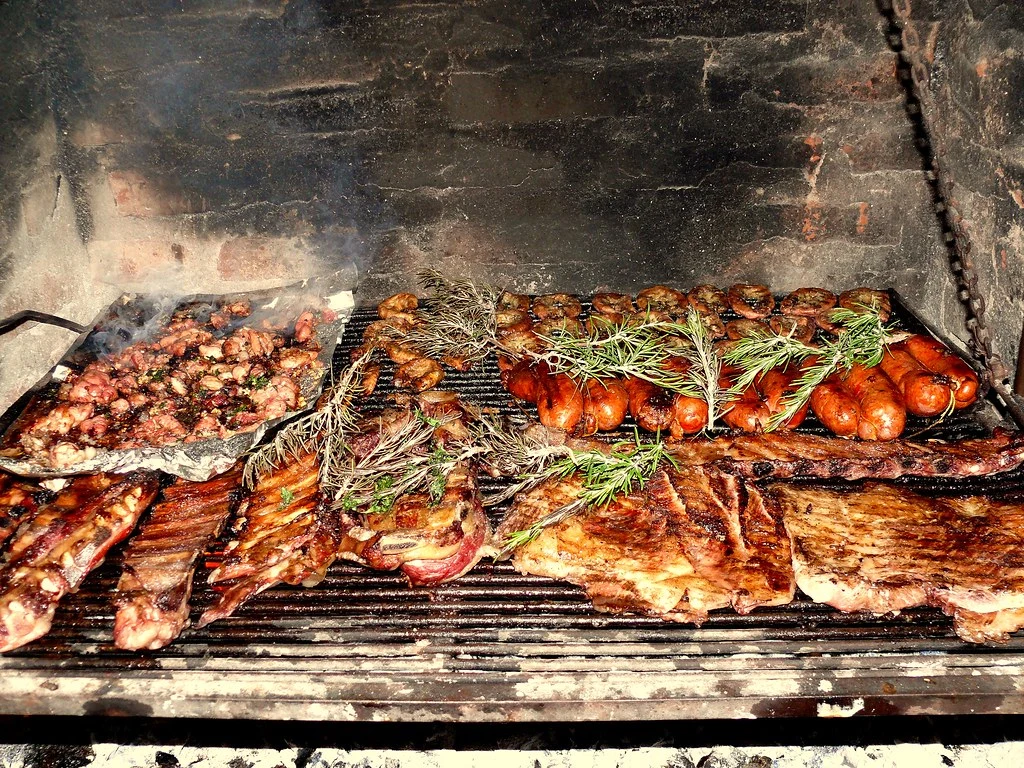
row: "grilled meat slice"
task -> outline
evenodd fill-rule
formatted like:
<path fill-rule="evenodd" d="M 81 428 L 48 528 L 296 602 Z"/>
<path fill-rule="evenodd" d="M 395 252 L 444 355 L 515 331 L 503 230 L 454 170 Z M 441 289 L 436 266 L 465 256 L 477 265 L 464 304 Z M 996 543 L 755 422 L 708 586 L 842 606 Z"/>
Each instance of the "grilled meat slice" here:
<path fill-rule="evenodd" d="M 101 563 L 109 550 L 128 535 L 159 490 L 157 473 L 137 472 L 127 476 L 101 475 L 76 478 L 57 497 L 22 528 L 12 542 L 0 572 L 0 652 L 10 651 L 44 635 L 49 630 L 59 600 L 69 592 L 76 590 L 89 572 Z"/>
<path fill-rule="evenodd" d="M 229 616 L 246 600 L 279 583 L 312 585 L 319 582 L 335 557 L 340 537 L 338 516 L 325 504 L 320 492 L 318 477 L 319 464 L 315 454 L 309 453 L 281 466 L 260 479 L 252 495 L 241 503 L 235 526 L 235 537 L 228 545 L 223 561 L 208 577 L 211 584 L 225 584 L 225 589 L 199 619 L 196 627 L 202 627 L 216 620 Z"/>
<path fill-rule="evenodd" d="M 894 613 L 913 606 L 936 606 L 954 618 L 954 629 L 961 638 L 974 642 L 1009 639 L 1007 634 L 1024 626 L 1024 503 L 1003 501 L 984 497 L 928 498 L 902 487 L 872 483 L 859 490 L 840 490 L 774 483 L 765 492 L 766 502 L 774 514 L 780 514 L 792 539 L 794 568 L 798 587 L 812 599 L 846 611 L 866 611 L 877 614 Z"/>
<path fill-rule="evenodd" d="M 800 433 L 732 436 L 682 443 L 672 448 L 674 457 L 683 465 L 713 464 L 725 471 L 749 478 L 821 477 L 852 479 L 870 478 L 887 479 L 905 476 L 959 477 L 991 474 L 1011 470 L 1024 463 L 1024 432 L 997 432 L 993 437 L 961 440 L 954 443 L 895 440 L 891 442 L 851 441 Z"/>
<path fill-rule="evenodd" d="M 515 551 L 513 562 L 521 572 L 564 579 L 584 587 L 599 611 L 651 613 L 666 619 L 701 624 L 711 610 L 731 606 L 744 613 L 759 605 L 779 605 L 791 601 L 794 591 L 789 544 L 779 521 L 767 512 L 757 491 L 711 469 L 695 467 L 680 471 L 657 471 L 643 491 L 625 496 L 604 507 L 592 509 L 545 529 L 539 538 Z M 551 480 L 519 496 L 497 534 L 500 540 L 578 497 L 582 482 L 575 478 Z"/>
<path fill-rule="evenodd" d="M 44 493 L 40 487 L 5 473 L 0 473 L 0 549 L 8 541 L 22 523 L 31 517 L 38 509 L 38 497 Z"/>
<path fill-rule="evenodd" d="M 196 562 L 210 541 L 219 534 L 240 494 L 241 470 L 237 467 L 232 471 L 205 482 L 178 481 L 164 490 L 163 497 L 140 527 L 139 533 L 131 539 L 124 557 L 124 569 L 117 586 L 117 611 L 114 628 L 115 645 L 132 650 L 161 648 L 176 639 L 188 621 L 188 608 Z"/>
<path fill-rule="evenodd" d="M 471 569 L 479 560 L 489 533 L 488 523 L 484 513 L 474 468 L 467 463 L 459 463 L 448 475 L 443 496 L 434 504 L 427 493 L 409 493 L 398 499 L 392 509 L 382 514 L 342 513 L 342 526 L 345 534 L 338 556 L 380 570 L 400 569 L 414 586 L 435 584 L 454 579 Z"/>

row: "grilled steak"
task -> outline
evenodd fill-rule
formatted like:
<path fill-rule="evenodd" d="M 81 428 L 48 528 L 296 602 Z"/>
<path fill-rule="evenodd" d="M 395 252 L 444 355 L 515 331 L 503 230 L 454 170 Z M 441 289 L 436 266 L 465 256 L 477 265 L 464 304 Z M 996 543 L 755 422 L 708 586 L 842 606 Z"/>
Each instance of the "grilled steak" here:
<path fill-rule="evenodd" d="M 487 519 L 484 513 L 474 470 L 469 464 L 460 463 L 449 473 L 444 494 L 437 503 L 432 503 L 428 493 L 409 493 L 399 498 L 392 509 L 382 515 L 343 513 L 342 526 L 345 533 L 339 553 L 342 558 L 355 561 L 379 570 L 400 569 L 414 586 L 435 584 L 457 578 L 473 567 L 479 560 L 489 532 Z"/>
<path fill-rule="evenodd" d="M 159 484 L 156 473 L 137 472 L 127 476 L 101 475 L 76 478 L 50 504 L 43 507 L 33 519 L 21 527 L 11 543 L 6 560 L 0 570 L 0 652 L 11 651 L 43 635 L 49 630 L 59 600 L 69 592 L 76 590 L 88 573 L 102 562 L 109 549 L 127 536 L 157 493 Z"/>
<path fill-rule="evenodd" d="M 38 509 L 37 497 L 43 494 L 42 488 L 21 480 L 12 475 L 0 473 L 0 549 L 17 529 L 19 525 L 33 515 Z"/>
<path fill-rule="evenodd" d="M 781 515 L 792 541 L 797 586 L 812 599 L 846 611 L 867 611 L 878 614 L 894 613 L 913 606 L 934 605 L 953 617 L 956 634 L 968 641 L 1006 640 L 1009 633 L 1024 626 L 1024 503 L 1001 501 L 983 497 L 929 499 L 905 488 L 871 483 L 862 490 L 831 490 L 775 483 L 764 494 L 772 513 Z"/>
<path fill-rule="evenodd" d="M 153 509 L 129 544 L 124 557 L 124 569 L 117 586 L 117 610 L 113 638 L 118 647 L 132 650 L 161 648 L 173 641 L 187 624 L 188 605 L 196 561 L 210 541 L 219 534 L 240 492 L 241 471 L 237 468 L 206 482 L 179 481 L 164 490 L 162 499 Z"/>
<path fill-rule="evenodd" d="M 679 471 L 658 471 L 643 491 L 623 497 L 604 507 L 592 509 L 545 529 L 539 538 L 516 551 L 512 561 L 521 572 L 560 578 L 584 587 L 598 610 L 647 613 L 678 621 L 701 623 L 711 610 L 731 606 L 744 613 L 759 605 L 779 605 L 791 601 L 794 592 L 789 543 L 778 519 L 768 514 L 756 489 L 744 487 L 742 481 L 706 468 L 694 467 Z M 582 486 L 579 478 L 554 479 L 518 496 L 497 533 L 501 540 L 576 498 Z"/>
<path fill-rule="evenodd" d="M 279 583 L 312 585 L 319 582 L 335 557 L 340 537 L 339 517 L 325 505 L 319 489 L 318 462 L 315 454 L 305 454 L 274 470 L 260 479 L 252 495 L 241 503 L 235 527 L 235 537 L 228 545 L 223 561 L 209 576 L 210 584 L 225 586 L 216 601 L 201 616 L 196 626 L 202 627 L 215 620 L 229 616 L 246 600 Z"/>
<path fill-rule="evenodd" d="M 799 433 L 743 435 L 682 443 L 672 449 L 675 457 L 683 465 L 714 464 L 725 471 L 751 478 L 820 477 L 855 479 L 865 478 L 884 479 L 906 476 L 956 477 L 992 474 L 1013 469 L 1024 463 L 1024 432 L 997 432 L 992 438 L 960 440 L 954 443 L 895 441 L 887 442 L 845 440 Z"/>

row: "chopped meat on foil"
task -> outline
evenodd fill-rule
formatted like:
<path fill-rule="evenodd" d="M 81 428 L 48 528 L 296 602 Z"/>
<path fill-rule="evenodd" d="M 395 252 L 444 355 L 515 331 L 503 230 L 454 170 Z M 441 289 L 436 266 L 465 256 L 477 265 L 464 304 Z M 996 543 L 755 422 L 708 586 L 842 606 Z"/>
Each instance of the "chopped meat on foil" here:
<path fill-rule="evenodd" d="M 259 329 L 237 324 L 252 310 L 246 302 L 233 302 L 207 317 L 193 308 L 180 310 L 152 337 L 89 363 L 80 371 L 71 373 L 52 395 L 35 402 L 14 434 L 20 449 L 41 464 L 61 470 L 96 456 L 99 449 L 119 450 L 187 443 L 213 438 L 226 438 L 303 407 L 302 381 L 323 371 L 316 329 L 334 313 L 306 310 L 288 327 Z"/>
<path fill-rule="evenodd" d="M 240 494 L 241 486 L 241 470 L 236 469 L 205 482 L 178 481 L 164 490 L 162 499 L 154 507 L 129 543 L 124 556 L 123 571 L 117 586 L 114 638 L 118 647 L 132 650 L 161 648 L 174 641 L 187 624 L 188 608 L 196 562 L 211 540 L 219 534 Z"/>
<path fill-rule="evenodd" d="M 76 478 L 58 494 L 57 498 L 22 526 L 11 542 L 0 570 L 0 652 L 10 651 L 42 636 L 49 630 L 59 601 L 65 595 L 76 590 L 88 573 L 101 563 L 110 549 L 127 536 L 158 492 L 159 482 L 156 473 L 137 472 L 126 476 L 106 474 Z"/>

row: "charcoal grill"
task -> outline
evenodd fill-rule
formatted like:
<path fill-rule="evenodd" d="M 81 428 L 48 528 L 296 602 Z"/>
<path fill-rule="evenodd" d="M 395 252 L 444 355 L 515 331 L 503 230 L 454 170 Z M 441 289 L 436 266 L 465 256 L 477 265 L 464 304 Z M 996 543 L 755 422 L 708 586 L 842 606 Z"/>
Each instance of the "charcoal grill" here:
<path fill-rule="evenodd" d="M 1024 635 L 1002 646 L 965 644 L 952 633 L 950 620 L 934 609 L 914 609 L 893 617 L 844 614 L 801 598 L 784 607 L 758 609 L 746 616 L 718 611 L 700 628 L 649 617 L 596 613 L 581 588 L 548 579 L 518 574 L 510 564 L 485 561 L 453 584 L 410 590 L 402 576 L 337 562 L 314 590 L 280 586 L 258 596 L 228 619 L 185 634 L 167 650 L 131 654 L 112 646 L 112 596 L 119 574 L 119 555 L 114 555 L 61 605 L 49 635 L 0 659 L 0 714 L 35 714 L 342 721 L 552 721 L 1024 712 Z M 464 373 L 449 371 L 444 384 L 478 405 L 506 412 L 518 408 L 500 386 L 495 362 L 489 358 L 481 369 Z M 1024 471 L 992 478 L 901 481 L 924 493 L 992 493 L 1024 499 Z M 985 434 L 987 403 L 951 417 L 930 434 L 952 439 Z M 335 369 L 343 366 L 375 312 L 357 309 L 335 356 Z M 200 573 L 193 598 L 193 621 L 214 597 Z M 385 407 L 393 390 L 382 385 L 366 407 Z M 918 322 L 898 305 L 899 320 L 912 329 Z"/>

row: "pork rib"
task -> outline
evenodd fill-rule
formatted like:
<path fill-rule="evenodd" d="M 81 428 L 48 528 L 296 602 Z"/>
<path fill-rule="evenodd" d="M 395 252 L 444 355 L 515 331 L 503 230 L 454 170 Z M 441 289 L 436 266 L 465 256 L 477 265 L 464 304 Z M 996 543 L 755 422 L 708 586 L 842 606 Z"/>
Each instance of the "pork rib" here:
<path fill-rule="evenodd" d="M 325 504 L 320 492 L 318 474 L 319 466 L 316 454 L 306 453 L 274 470 L 260 479 L 252 495 L 241 503 L 235 527 L 235 537 L 228 545 L 223 561 L 210 573 L 209 582 L 226 586 L 215 601 L 200 617 L 196 627 L 203 627 L 216 620 L 229 616 L 246 600 L 279 583 L 312 585 L 319 582 L 335 557 L 340 537 L 338 515 Z"/>
<path fill-rule="evenodd" d="M 514 552 L 513 562 L 520 572 L 563 579 L 582 586 L 600 611 L 649 613 L 671 620 L 701 624 L 711 610 L 732 606 L 742 614 L 760 605 L 779 605 L 791 601 L 794 591 L 789 542 L 779 520 L 767 511 L 756 489 L 745 487 L 742 481 L 707 468 L 693 467 L 676 472 L 657 471 L 643 491 L 619 498 L 608 506 L 591 509 L 545 529 L 537 539 Z M 582 482 L 576 477 L 548 481 L 518 497 L 496 534 L 500 540 L 578 497 Z"/>
<path fill-rule="evenodd" d="M 117 586 L 117 611 L 114 628 L 115 645 L 130 650 L 163 648 L 179 636 L 188 621 L 188 605 L 196 562 L 210 541 L 219 534 L 240 494 L 241 470 L 236 468 L 207 482 L 178 481 L 164 490 L 163 497 L 143 522 L 138 533 L 130 540 L 124 559 L 124 569 Z"/>
<path fill-rule="evenodd" d="M 901 487 L 870 483 L 862 490 L 832 490 L 775 483 L 765 491 L 766 504 L 783 519 L 791 538 L 797 586 L 813 600 L 847 611 L 866 611 L 877 614 L 895 613 L 912 606 L 936 606 L 954 618 L 954 630 L 963 639 L 974 642 L 1008 640 L 1008 633 L 1024 626 L 1024 503 L 980 497 L 931 499 Z"/>
<path fill-rule="evenodd" d="M 109 550 L 129 534 L 158 491 L 159 483 L 157 474 L 138 472 L 127 476 L 101 475 L 76 478 L 49 504 L 19 530 L 8 551 L 6 561 L 0 569 L 0 652 L 10 651 L 44 635 L 49 629 L 59 601 L 67 593 L 75 591 L 89 572 L 101 563 Z"/>
<path fill-rule="evenodd" d="M 869 478 L 888 479 L 906 476 L 959 477 L 994 474 L 1017 468 L 1024 462 L 1024 432 L 997 431 L 991 438 L 968 439 L 950 443 L 936 441 L 916 442 L 897 440 L 886 442 L 848 440 L 791 432 L 784 434 L 746 434 L 682 443 L 673 447 L 673 455 L 681 464 L 713 464 L 725 471 L 749 478 L 823 477 L 853 479 Z"/>

